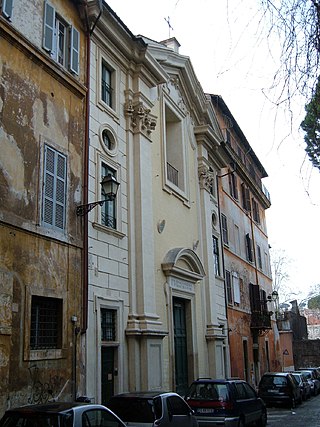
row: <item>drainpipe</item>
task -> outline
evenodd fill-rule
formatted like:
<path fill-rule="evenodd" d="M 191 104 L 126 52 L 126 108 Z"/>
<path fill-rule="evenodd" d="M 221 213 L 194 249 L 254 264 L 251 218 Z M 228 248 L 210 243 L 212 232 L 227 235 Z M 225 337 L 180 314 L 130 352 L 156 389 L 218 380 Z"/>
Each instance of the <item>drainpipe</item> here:
<path fill-rule="evenodd" d="M 224 285 L 225 305 L 226 320 L 227 322 L 226 326 L 227 332 L 227 340 L 228 350 L 229 355 L 228 366 L 229 373 L 231 376 L 231 364 L 230 343 L 229 345 L 230 341 L 229 339 L 230 335 L 229 327 L 228 312 L 227 293 L 226 289 L 225 272 L 225 263 L 224 250 L 222 234 L 221 215 L 220 200 L 219 187 L 220 189 L 219 178 L 222 178 L 220 177 L 217 172 L 216 177 L 217 199 L 218 204 L 219 222 L 220 236 L 222 257 L 222 265 L 224 281 Z M 227 372 L 225 372 L 225 377 L 228 377 Z"/>

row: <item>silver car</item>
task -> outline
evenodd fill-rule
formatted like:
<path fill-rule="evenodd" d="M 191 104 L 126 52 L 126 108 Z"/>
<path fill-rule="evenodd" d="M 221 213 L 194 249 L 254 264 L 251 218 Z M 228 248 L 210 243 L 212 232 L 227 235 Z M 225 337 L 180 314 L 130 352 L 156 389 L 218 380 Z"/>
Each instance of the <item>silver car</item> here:
<path fill-rule="evenodd" d="M 107 408 L 101 405 L 78 403 L 55 402 L 38 405 L 29 405 L 7 410 L 0 422 L 0 427 L 78 427 L 126 427 L 124 423 L 111 411 Z"/>
<path fill-rule="evenodd" d="M 151 392 L 138 392 L 124 393 L 113 396 L 106 405 L 125 422 L 127 426 L 142 427 L 154 427 L 160 425 L 163 427 L 197 427 L 198 424 L 192 410 L 182 397 L 176 393 L 170 392 L 164 392 L 155 391 Z"/>

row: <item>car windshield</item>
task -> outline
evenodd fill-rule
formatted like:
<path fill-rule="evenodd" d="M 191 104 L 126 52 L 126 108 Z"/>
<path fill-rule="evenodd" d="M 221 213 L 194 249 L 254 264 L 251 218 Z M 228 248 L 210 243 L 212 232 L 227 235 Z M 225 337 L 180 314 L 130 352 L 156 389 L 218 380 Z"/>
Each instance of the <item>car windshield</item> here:
<path fill-rule="evenodd" d="M 224 383 L 196 383 L 192 384 L 186 397 L 190 399 L 205 400 L 219 400 L 228 401 L 228 394 L 227 385 Z"/>
<path fill-rule="evenodd" d="M 118 398 L 111 399 L 108 404 L 108 408 L 112 410 L 116 414 L 125 422 L 138 422 L 153 423 L 156 417 L 154 413 L 153 399 L 133 398 L 126 398 L 116 397 Z"/>
<path fill-rule="evenodd" d="M 4 417 L 0 423 L 0 427 L 59 427 L 59 422 L 58 415 L 54 414 L 38 414 L 30 413 L 26 414 L 16 413 L 7 413 Z M 70 424 L 62 424 L 67 427 Z"/>

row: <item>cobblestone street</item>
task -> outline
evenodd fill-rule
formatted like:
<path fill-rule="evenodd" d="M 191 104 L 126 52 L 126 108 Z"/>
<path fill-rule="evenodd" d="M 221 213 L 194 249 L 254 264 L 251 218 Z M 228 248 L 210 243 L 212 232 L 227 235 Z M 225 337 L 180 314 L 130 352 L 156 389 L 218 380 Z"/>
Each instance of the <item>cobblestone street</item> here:
<path fill-rule="evenodd" d="M 275 407 L 268 408 L 268 426 L 279 427 L 287 426 L 294 427 L 309 427 L 320 426 L 320 395 L 312 397 L 312 398 L 298 406 L 293 410 L 285 408 L 279 407 L 273 408 Z"/>

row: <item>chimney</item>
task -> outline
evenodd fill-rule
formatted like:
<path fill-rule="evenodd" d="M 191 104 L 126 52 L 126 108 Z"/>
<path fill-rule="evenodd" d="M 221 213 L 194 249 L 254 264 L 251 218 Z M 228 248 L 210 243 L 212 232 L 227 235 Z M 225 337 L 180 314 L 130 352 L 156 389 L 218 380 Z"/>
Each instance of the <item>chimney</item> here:
<path fill-rule="evenodd" d="M 169 48 L 173 50 L 174 52 L 179 53 L 179 47 L 181 46 L 175 37 L 173 37 L 166 40 L 162 41 L 161 40 L 161 45 L 162 44 Z"/>

